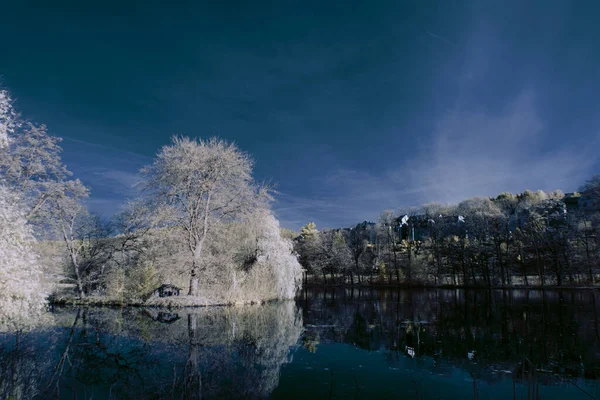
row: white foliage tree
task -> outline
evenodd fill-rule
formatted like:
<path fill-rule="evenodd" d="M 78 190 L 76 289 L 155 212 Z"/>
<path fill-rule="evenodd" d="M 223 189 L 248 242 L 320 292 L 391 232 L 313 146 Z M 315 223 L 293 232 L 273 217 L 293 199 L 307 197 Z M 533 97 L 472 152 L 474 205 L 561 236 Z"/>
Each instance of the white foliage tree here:
<path fill-rule="evenodd" d="M 42 272 L 33 248 L 35 241 L 26 222 L 25 216 L 19 205 L 19 199 L 0 183 L 0 326 L 19 325 L 32 316 L 43 310 L 45 303 L 45 292 L 42 282 Z"/>
<path fill-rule="evenodd" d="M 233 144 L 214 138 L 207 140 L 174 137 L 171 144 L 162 148 L 153 164 L 141 170 L 144 177 L 143 188 L 157 211 L 162 210 L 165 216 L 164 226 L 173 226 L 180 231 L 182 240 L 186 245 L 189 255 L 185 263 L 189 278 L 189 295 L 198 296 L 200 273 L 206 269 L 206 254 L 207 240 L 216 226 L 238 220 L 244 215 L 263 205 L 268 196 L 265 190 L 256 185 L 252 177 L 252 160 L 246 153 L 242 152 Z"/>
<path fill-rule="evenodd" d="M 0 183 L 19 198 L 20 209 L 24 214 L 26 222 L 36 226 L 35 236 L 39 238 L 43 232 L 50 233 L 51 237 L 58 237 L 63 239 L 71 259 L 80 297 L 84 296 L 78 258 L 81 248 L 81 239 L 75 235 L 75 226 L 80 225 L 81 216 L 87 213 L 81 200 L 88 195 L 88 189 L 77 179 L 70 179 L 71 173 L 62 162 L 60 155 L 62 150 L 59 144 L 62 138 L 49 135 L 45 126 L 22 121 L 14 110 L 10 95 L 6 90 L 0 90 Z"/>
<path fill-rule="evenodd" d="M 13 132 L 16 125 L 16 116 L 12 106 L 12 103 L 10 95 L 7 90 L 0 90 L 0 150 L 4 153 L 8 147 L 9 143 L 9 133 Z"/>
<path fill-rule="evenodd" d="M 291 240 L 282 238 L 278 221 L 268 210 L 260 210 L 250 218 L 251 233 L 247 236 L 256 242 L 255 252 L 255 262 L 245 270 L 239 292 L 234 294 L 242 301 L 254 300 L 252 296 L 257 296 L 257 301 L 280 299 L 290 299 L 294 297 L 302 282 L 302 268 L 293 251 L 293 245 Z"/>
<path fill-rule="evenodd" d="M 4 186 L 4 177 L 0 176 L 0 326 L 19 324 L 30 314 L 42 310 L 45 303 L 45 296 L 41 281 L 41 269 L 32 247 L 35 241 L 27 224 L 19 199 Z M 9 143 L 9 134 L 13 131 L 15 124 L 15 116 L 12 107 L 9 94 L 5 91 L 0 91 L 0 154 L 4 154 L 7 150 Z"/>

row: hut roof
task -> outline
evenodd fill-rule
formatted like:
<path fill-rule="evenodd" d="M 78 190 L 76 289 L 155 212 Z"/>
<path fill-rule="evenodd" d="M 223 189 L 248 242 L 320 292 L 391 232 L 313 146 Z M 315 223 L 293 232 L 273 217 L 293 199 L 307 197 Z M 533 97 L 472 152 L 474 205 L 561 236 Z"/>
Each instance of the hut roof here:
<path fill-rule="evenodd" d="M 169 288 L 173 289 L 182 290 L 182 289 L 172 284 L 163 284 L 156 289 L 164 289 Z"/>

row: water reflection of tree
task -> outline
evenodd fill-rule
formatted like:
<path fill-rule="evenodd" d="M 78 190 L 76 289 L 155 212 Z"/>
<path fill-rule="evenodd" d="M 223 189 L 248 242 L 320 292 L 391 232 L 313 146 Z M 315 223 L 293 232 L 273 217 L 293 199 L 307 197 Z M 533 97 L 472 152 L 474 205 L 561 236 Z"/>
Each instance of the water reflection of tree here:
<path fill-rule="evenodd" d="M 592 291 L 528 291 L 522 290 L 498 291 L 432 290 L 392 291 L 388 290 L 353 290 L 337 290 L 335 304 L 329 300 L 335 295 L 319 291 L 304 294 L 302 298 L 307 335 L 318 336 L 322 342 L 333 341 L 349 343 L 368 350 L 386 349 L 390 354 L 387 359 L 393 364 L 409 347 L 418 356 L 433 357 L 437 369 L 444 363 L 469 369 L 476 376 L 491 379 L 492 372 L 500 370 L 515 370 L 526 356 L 536 368 L 567 376 L 579 376 L 596 379 L 600 376 L 600 363 L 596 357 L 600 349 L 598 337 L 598 311 L 595 306 L 599 295 Z"/>
<path fill-rule="evenodd" d="M 37 372 L 39 367 L 34 349 L 26 338 L 24 340 L 22 332 L 17 332 L 11 338 L 6 335 L 1 338 L 2 342 L 8 344 L 0 349 L 0 398 L 5 399 L 22 399 L 33 398 L 38 394 L 39 390 L 37 379 Z"/>
<path fill-rule="evenodd" d="M 128 338 L 124 341 L 120 337 L 111 335 L 102 330 L 96 310 L 80 309 L 67 313 L 74 319 L 70 328 L 62 330 L 56 327 L 54 335 L 60 338 L 52 348 L 53 367 L 40 376 L 44 384 L 43 397 L 89 397 L 91 393 L 99 397 L 114 398 L 131 398 L 133 393 L 143 389 L 156 373 L 157 360 L 149 356 L 149 344 L 137 342 Z"/>
<path fill-rule="evenodd" d="M 23 334 L 0 335 L 0 398 L 56 398 L 60 397 L 133 398 L 263 398 L 268 396 L 277 385 L 281 366 L 290 361 L 291 350 L 297 345 L 303 330 L 301 314 L 292 301 L 255 307 L 197 309 L 192 312 L 178 312 L 181 318 L 164 323 L 152 319 L 143 310 L 129 309 L 62 309 L 55 313 L 55 324 L 48 328 Z"/>
<path fill-rule="evenodd" d="M 278 384 L 281 366 L 290 362 L 290 349 L 296 346 L 303 330 L 301 317 L 293 302 L 288 302 L 257 307 L 250 307 L 203 310 L 188 315 L 188 325 L 190 344 L 190 350 L 183 377 L 187 398 L 213 397 L 226 398 L 263 398 L 268 396 Z"/>

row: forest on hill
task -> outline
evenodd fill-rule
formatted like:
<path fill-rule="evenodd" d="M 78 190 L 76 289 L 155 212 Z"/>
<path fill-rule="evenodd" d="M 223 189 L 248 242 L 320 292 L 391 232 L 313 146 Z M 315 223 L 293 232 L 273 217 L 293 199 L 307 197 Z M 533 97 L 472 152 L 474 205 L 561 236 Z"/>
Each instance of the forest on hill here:
<path fill-rule="evenodd" d="M 426 204 L 418 209 L 399 212 L 383 211 L 376 222 L 362 222 L 351 228 L 317 230 L 314 223 L 307 223 L 298 234 L 288 233 L 294 238 L 295 248 L 305 269 L 307 281 L 320 284 L 353 284 L 484 286 L 590 286 L 598 282 L 600 271 L 600 175 L 594 175 L 575 193 L 528 191 L 516 194 L 504 193 L 492 198 L 478 197 L 465 200 L 456 205 Z"/>

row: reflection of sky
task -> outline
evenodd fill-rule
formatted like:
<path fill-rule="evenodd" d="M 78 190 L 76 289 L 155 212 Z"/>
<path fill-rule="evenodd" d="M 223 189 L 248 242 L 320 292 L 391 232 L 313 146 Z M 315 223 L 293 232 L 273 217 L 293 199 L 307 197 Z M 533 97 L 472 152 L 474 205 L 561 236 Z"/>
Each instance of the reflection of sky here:
<path fill-rule="evenodd" d="M 347 2 L 313 2 L 265 4 L 251 2 L 234 7 L 218 2 L 104 2 L 100 5 L 86 2 L 30 6 L 29 2 L 13 2 L 3 7 L 0 35 L 6 38 L 0 45 L 0 78 L 12 91 L 24 116 L 47 124 L 53 133 L 66 137 L 64 158 L 75 175 L 92 187 L 91 209 L 111 214 L 130 193 L 135 172 L 174 134 L 207 136 L 218 135 L 234 141 L 256 158 L 256 177 L 278 183 L 280 193 L 275 207 L 283 226 L 296 228 L 312 219 L 320 226 L 336 227 L 376 218 L 377 212 L 431 201 L 452 202 L 469 196 L 538 189 L 573 191 L 600 166 L 596 149 L 600 146 L 597 93 L 600 88 L 600 50 L 597 2 L 544 1 L 460 2 L 423 1 L 413 4 L 385 0 L 376 4 L 354 0 Z"/>

